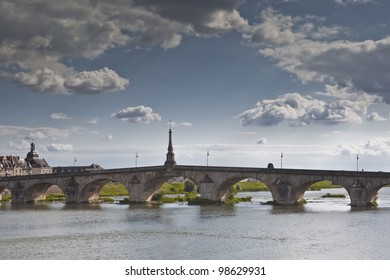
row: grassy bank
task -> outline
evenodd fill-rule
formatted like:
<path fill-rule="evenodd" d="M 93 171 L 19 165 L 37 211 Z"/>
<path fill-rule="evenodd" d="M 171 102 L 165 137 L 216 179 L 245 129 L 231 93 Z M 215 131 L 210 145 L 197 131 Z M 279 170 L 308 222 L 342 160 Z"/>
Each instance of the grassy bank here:
<path fill-rule="evenodd" d="M 321 181 L 316 183 L 315 183 L 311 185 L 308 189 L 309 190 L 314 191 L 324 189 L 342 188 L 342 186 L 338 185 L 333 185 L 332 182 L 328 181 Z"/>
<path fill-rule="evenodd" d="M 233 190 L 237 192 L 254 192 L 265 191 L 269 191 L 268 187 L 263 183 L 261 182 L 240 182 L 236 184 L 235 184 L 231 190 Z"/>
<path fill-rule="evenodd" d="M 10 202 L 11 200 L 11 196 L 3 195 L 1 200 L 0 201 L 1 202 Z"/>
<path fill-rule="evenodd" d="M 105 184 L 99 193 L 99 197 L 118 196 L 125 196 L 129 195 L 127 190 L 123 184 L 117 183 L 109 183 Z"/>
<path fill-rule="evenodd" d="M 65 201 L 65 195 L 62 193 L 54 193 L 50 194 L 46 194 L 45 198 L 45 202 L 52 202 Z"/>
<path fill-rule="evenodd" d="M 323 198 L 344 198 L 347 197 L 343 194 L 337 194 L 325 193 L 327 194 L 320 196 Z"/>

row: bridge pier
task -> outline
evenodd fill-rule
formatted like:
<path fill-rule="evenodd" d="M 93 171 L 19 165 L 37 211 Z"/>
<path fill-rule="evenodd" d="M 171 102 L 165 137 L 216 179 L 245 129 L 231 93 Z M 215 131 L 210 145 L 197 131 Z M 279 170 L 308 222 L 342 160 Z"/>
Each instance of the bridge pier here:
<path fill-rule="evenodd" d="M 65 184 L 63 190 L 65 197 L 65 203 L 79 203 L 82 201 L 79 201 L 78 196 L 79 185 L 76 181 L 74 177 L 71 177 Z"/>
<path fill-rule="evenodd" d="M 372 206 L 376 204 L 375 200 L 376 196 L 376 192 L 369 192 L 368 188 L 359 180 L 356 180 L 347 190 L 349 194 L 351 202 L 351 206 L 361 207 L 368 206 Z"/>
<path fill-rule="evenodd" d="M 202 199 L 206 199 L 210 201 L 220 202 L 221 200 L 221 198 L 217 196 L 216 189 L 216 188 L 213 182 L 205 182 L 200 184 L 200 196 Z"/>
<path fill-rule="evenodd" d="M 133 179 L 133 181 L 129 183 L 126 187 L 127 190 L 129 194 L 129 200 L 132 202 L 146 202 L 150 200 L 150 196 L 149 194 L 144 192 L 144 188 L 143 184 L 139 181 L 138 182 Z M 137 177 L 135 176 L 134 176 L 135 178 Z"/>
<path fill-rule="evenodd" d="M 11 200 L 13 204 L 18 204 L 25 203 L 24 194 L 25 187 L 22 183 L 18 182 L 17 182 L 15 186 L 11 188 L 11 190 L 12 200 Z"/>
<path fill-rule="evenodd" d="M 273 185 L 269 186 L 273 199 L 274 202 L 279 205 L 292 205 L 301 204 L 304 200 L 303 195 L 304 197 L 304 192 L 297 192 L 298 188 L 283 178 L 279 178 Z"/>
<path fill-rule="evenodd" d="M 349 191 L 349 193 L 351 201 L 351 206 L 365 206 L 369 205 L 369 202 L 367 202 L 367 192 L 365 188 L 357 186 L 352 186 Z"/>

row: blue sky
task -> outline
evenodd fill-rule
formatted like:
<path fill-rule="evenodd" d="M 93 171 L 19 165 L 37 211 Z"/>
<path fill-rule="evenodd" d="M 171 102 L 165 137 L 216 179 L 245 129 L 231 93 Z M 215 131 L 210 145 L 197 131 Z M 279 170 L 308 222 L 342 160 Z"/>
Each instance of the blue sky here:
<path fill-rule="evenodd" d="M 143 0 L 88 1 L 0 0 L 0 155 L 26 155 L 33 140 L 40 154 L 53 166 L 73 165 L 75 157 L 80 165 L 97 163 L 106 168 L 135 166 L 135 154 L 139 154 L 138 165 L 159 165 L 165 162 L 169 120 L 173 122 L 174 150 L 178 164 L 205 165 L 208 149 L 210 165 L 266 167 L 270 161 L 278 168 L 282 151 L 285 168 L 304 168 L 356 170 L 356 154 L 359 154 L 359 169 L 389 171 L 390 145 L 390 45 L 389 18 L 390 2 L 382 0 L 295 0 L 257 1 L 223 0 L 219 1 Z"/>

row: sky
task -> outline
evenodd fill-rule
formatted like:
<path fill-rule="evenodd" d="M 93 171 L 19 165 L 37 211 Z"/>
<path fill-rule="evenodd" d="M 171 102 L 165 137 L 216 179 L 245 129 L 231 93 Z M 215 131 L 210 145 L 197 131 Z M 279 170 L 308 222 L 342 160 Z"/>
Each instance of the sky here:
<path fill-rule="evenodd" d="M 173 131 L 173 143 L 177 164 L 208 165 L 265 167 L 272 162 L 275 167 L 317 169 L 390 171 L 390 1 L 384 0 L 167 0 L 74 0 L 62 1 L 40 0 L 0 0 L 0 155 L 17 155 L 25 157 L 33 140 L 41 157 L 52 166 L 87 165 L 95 163 L 105 168 L 163 165 L 167 151 L 169 122 Z"/>

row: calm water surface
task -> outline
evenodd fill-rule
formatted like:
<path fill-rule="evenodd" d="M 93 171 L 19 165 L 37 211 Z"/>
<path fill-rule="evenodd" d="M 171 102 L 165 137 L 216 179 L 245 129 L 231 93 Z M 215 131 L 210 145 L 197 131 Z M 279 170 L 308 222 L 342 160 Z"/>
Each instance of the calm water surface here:
<path fill-rule="evenodd" d="M 267 192 L 240 194 L 253 197 L 253 201 L 232 206 L 189 206 L 185 204 L 145 205 L 120 205 L 112 204 L 90 205 L 67 205 L 60 203 L 51 203 L 43 205 L 22 205 L 0 204 L 0 259 L 186 259 L 359 259 L 390 259 L 390 188 L 380 190 L 378 202 L 379 206 L 375 208 L 361 208 L 355 209 L 348 206 L 349 199 L 324 199 L 320 197 L 326 192 L 347 194 L 343 189 L 306 192 L 304 197 L 310 202 L 303 206 L 286 207 L 265 205 L 260 204 L 271 199 L 271 194 Z"/>

